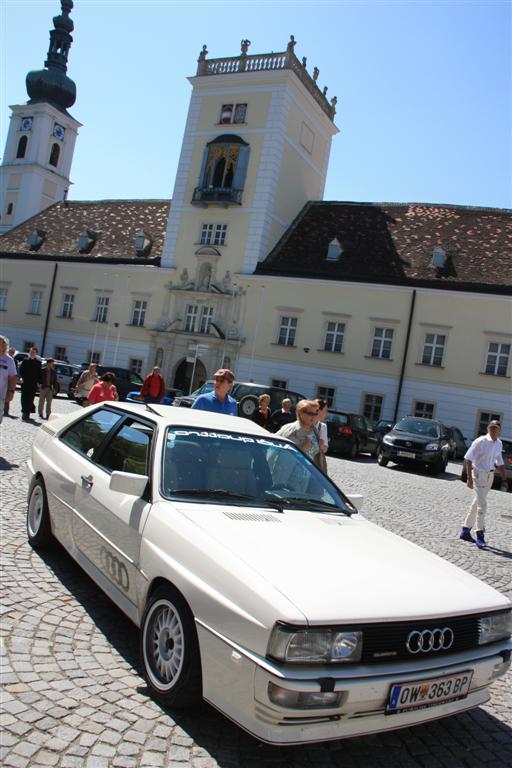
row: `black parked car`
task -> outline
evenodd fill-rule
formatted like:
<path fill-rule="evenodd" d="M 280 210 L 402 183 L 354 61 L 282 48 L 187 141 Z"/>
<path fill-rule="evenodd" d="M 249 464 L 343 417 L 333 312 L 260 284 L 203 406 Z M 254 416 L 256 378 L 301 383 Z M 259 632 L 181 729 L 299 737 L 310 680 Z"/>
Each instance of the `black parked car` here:
<path fill-rule="evenodd" d="M 283 399 L 288 398 L 292 401 L 292 412 L 299 400 L 305 399 L 305 396 L 296 392 L 268 385 L 251 382 L 234 382 L 229 394 L 238 402 L 239 411 L 239 415 L 248 418 L 252 418 L 259 406 L 258 397 L 262 394 L 268 394 L 270 397 L 270 403 L 269 407 L 271 412 L 280 408 Z M 191 407 L 193 403 L 198 396 L 212 391 L 214 387 L 214 380 L 206 382 L 198 389 L 189 395 L 175 398 L 173 405 L 185 407 Z"/>
<path fill-rule="evenodd" d="M 386 434 L 394 427 L 395 421 L 386 419 L 379 419 L 375 425 L 375 429 L 379 432 L 382 438 Z"/>
<path fill-rule="evenodd" d="M 409 416 L 402 419 L 384 436 L 377 455 L 378 463 L 382 466 L 386 466 L 389 461 L 405 466 L 416 464 L 420 464 L 427 467 L 432 474 L 438 474 L 445 471 L 449 456 L 450 448 L 449 437 L 446 428 L 441 422 L 429 419 Z"/>
<path fill-rule="evenodd" d="M 97 365 L 96 371 L 99 376 L 111 371 L 115 376 L 114 384 L 118 392 L 120 400 L 125 400 L 128 394 L 133 391 L 138 391 L 142 388 L 143 380 L 140 375 L 127 369 L 115 366 L 107 366 Z M 69 397 L 78 401 L 74 394 L 77 382 L 82 372 L 88 368 L 88 363 L 83 363 L 81 369 L 74 374 L 69 386 L 68 395 Z"/>
<path fill-rule="evenodd" d="M 381 437 L 370 419 L 358 414 L 338 411 L 330 411 L 326 418 L 329 442 L 329 453 L 339 454 L 346 458 L 355 458 L 359 453 L 368 452 L 376 456 Z"/>

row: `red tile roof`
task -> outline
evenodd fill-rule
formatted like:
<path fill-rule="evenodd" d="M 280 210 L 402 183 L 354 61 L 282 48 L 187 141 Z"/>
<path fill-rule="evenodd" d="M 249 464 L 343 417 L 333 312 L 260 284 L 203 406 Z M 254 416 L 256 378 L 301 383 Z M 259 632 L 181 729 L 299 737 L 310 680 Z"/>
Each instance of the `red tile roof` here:
<path fill-rule="evenodd" d="M 103 201 L 75 201 L 61 202 L 53 205 L 9 231 L 0 238 L 0 253 L 5 256 L 11 255 L 36 260 L 64 260 L 96 262 L 135 262 L 139 264 L 159 264 L 170 206 L 170 200 L 107 200 Z M 151 250 L 145 258 L 137 256 L 134 245 L 134 239 L 141 228 L 152 241 Z M 78 239 L 88 229 L 99 235 L 89 254 L 80 253 Z M 46 232 L 45 240 L 37 251 L 30 251 L 27 239 L 35 229 Z"/>
<path fill-rule="evenodd" d="M 431 204 L 309 202 L 265 260 L 258 265 L 257 273 L 362 282 L 419 285 L 450 289 L 510 293 L 512 286 L 512 210 Z M 446 253 L 445 268 L 439 270 L 431 265 L 434 246 L 440 246 Z M 326 261 L 328 245 L 335 237 L 340 242 L 342 253 L 337 261 Z"/>

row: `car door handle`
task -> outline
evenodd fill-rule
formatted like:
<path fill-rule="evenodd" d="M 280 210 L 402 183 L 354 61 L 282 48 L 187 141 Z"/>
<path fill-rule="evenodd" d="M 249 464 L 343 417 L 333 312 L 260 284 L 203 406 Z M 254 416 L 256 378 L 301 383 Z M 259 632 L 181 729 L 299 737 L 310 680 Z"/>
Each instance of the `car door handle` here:
<path fill-rule="evenodd" d="M 93 484 L 93 479 L 92 475 L 87 476 L 83 475 L 81 476 L 82 484 L 82 485 L 86 486 L 90 488 Z"/>

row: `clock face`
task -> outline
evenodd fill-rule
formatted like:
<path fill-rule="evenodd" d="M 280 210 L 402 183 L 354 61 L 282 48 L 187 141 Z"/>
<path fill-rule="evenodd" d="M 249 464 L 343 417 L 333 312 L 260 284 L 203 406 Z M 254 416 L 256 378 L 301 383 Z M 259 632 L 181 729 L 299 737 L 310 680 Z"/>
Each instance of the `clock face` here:
<path fill-rule="evenodd" d="M 53 132 L 53 136 L 61 140 L 63 139 L 65 131 L 64 127 L 58 124 L 55 124 L 54 127 Z"/>
<path fill-rule="evenodd" d="M 21 124 L 21 130 L 24 131 L 30 131 L 32 127 L 32 122 L 33 118 L 31 117 L 26 117 L 22 119 Z"/>

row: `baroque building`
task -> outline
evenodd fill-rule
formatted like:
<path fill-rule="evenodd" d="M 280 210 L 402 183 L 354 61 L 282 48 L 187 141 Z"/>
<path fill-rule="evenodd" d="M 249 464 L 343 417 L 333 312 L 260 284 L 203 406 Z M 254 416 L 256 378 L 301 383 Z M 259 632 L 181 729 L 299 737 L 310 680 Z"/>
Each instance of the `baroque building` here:
<path fill-rule="evenodd" d="M 512 329 L 510 307 L 512 222 L 511 211 L 459 206 L 406 203 L 369 204 L 322 201 L 332 139 L 339 132 L 335 124 L 336 104 L 318 84 L 319 71 L 308 72 L 306 59 L 297 59 L 293 35 L 282 53 L 250 54 L 250 41 L 242 40 L 239 56 L 211 60 L 204 45 L 197 64 L 172 200 L 68 201 L 62 165 L 62 193 L 51 206 L 41 193 L 33 199 L 21 185 L 15 201 L 21 217 L 8 223 L 5 217 L 14 183 L 9 181 L 1 201 L 2 221 L 7 231 L 1 239 L 0 309 L 4 331 L 20 350 L 34 341 L 44 353 L 82 363 L 91 359 L 144 373 L 156 364 L 162 367 L 168 385 L 191 390 L 222 366 L 233 367 L 238 379 L 272 383 L 328 399 L 332 406 L 388 419 L 411 413 L 439 418 L 473 436 L 489 416 L 502 418 L 506 434 L 512 434 L 510 391 Z M 18 172 L 31 175 L 39 192 L 54 170 L 12 156 L 23 135 L 20 119 L 55 110 L 70 142 L 61 148 L 69 185 L 69 167 L 78 123 L 71 118 L 55 84 L 48 53 L 47 74 L 30 80 L 44 83 L 25 105 L 14 108 L 2 174 L 9 179 Z M 62 2 L 62 16 L 54 18 L 55 35 L 70 34 L 70 2 Z M 47 151 L 55 143 L 50 120 L 44 135 Z M 58 55 L 65 58 L 70 45 L 59 44 Z"/>

